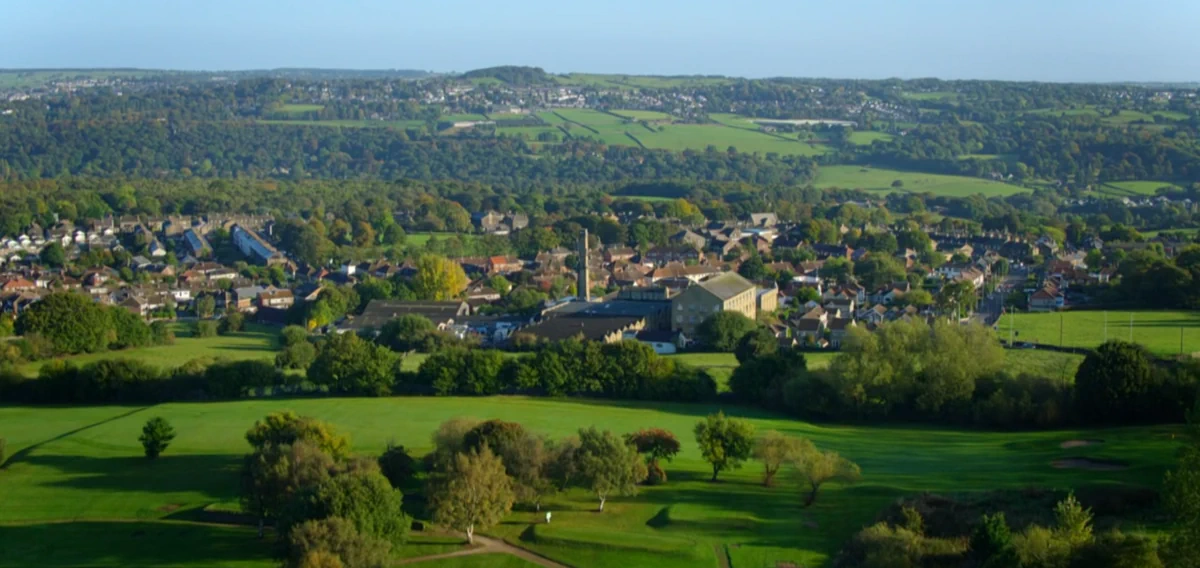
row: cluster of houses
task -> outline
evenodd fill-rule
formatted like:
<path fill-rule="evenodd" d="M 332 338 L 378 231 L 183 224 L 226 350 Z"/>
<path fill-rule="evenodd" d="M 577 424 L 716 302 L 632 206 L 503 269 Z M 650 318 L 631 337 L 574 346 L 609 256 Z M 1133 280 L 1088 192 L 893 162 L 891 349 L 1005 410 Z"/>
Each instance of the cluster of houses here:
<path fill-rule="evenodd" d="M 473 280 L 461 300 L 446 302 L 371 301 L 362 314 L 349 316 L 328 330 L 363 332 L 380 329 L 388 320 L 406 313 L 421 314 L 449 333 L 491 344 L 513 340 L 550 341 L 576 336 L 599 341 L 636 339 L 665 354 L 695 343 L 699 326 L 713 314 L 730 311 L 767 322 L 782 346 L 836 349 L 854 327 L 869 329 L 892 320 L 936 317 L 933 307 L 911 305 L 904 299 L 913 289 L 907 279 L 870 289 L 828 273 L 826 266 L 833 258 L 857 261 L 874 253 L 842 244 L 807 243 L 798 227 L 782 223 L 774 213 L 757 213 L 737 222 L 718 222 L 677 230 L 664 245 L 641 250 L 623 246 L 546 249 L 530 259 L 507 256 L 454 258 Z M 0 310 L 19 313 L 53 290 L 76 290 L 106 304 L 122 306 L 146 318 L 173 317 L 175 310 L 208 295 L 217 309 L 254 313 L 263 322 L 283 322 L 283 313 L 296 302 L 315 301 L 324 283 L 352 285 L 366 278 L 409 278 L 417 272 L 413 264 L 382 259 L 334 268 L 299 266 L 272 243 L 272 219 L 262 215 L 151 218 L 111 217 L 78 225 L 64 221 L 45 229 L 34 224 L 23 234 L 2 240 L 4 268 L 0 270 Z M 982 291 L 999 259 L 1021 262 L 1036 255 L 1048 259 L 1038 272 L 1038 287 L 1027 290 L 1029 310 L 1056 310 L 1068 305 L 1068 288 L 1110 282 L 1114 269 L 1087 269 L 1082 251 L 1063 251 L 1049 238 L 1030 241 L 1006 233 L 942 234 L 929 230 L 937 251 L 949 261 L 923 275 L 928 283 L 965 282 Z M 56 241 L 73 256 L 98 248 L 114 251 L 137 246 L 128 266 L 136 278 L 107 266 L 71 271 L 46 267 L 37 260 L 41 249 Z M 286 285 L 269 286 L 213 259 L 210 237 L 218 227 L 248 262 L 263 266 L 281 266 L 288 277 Z M 515 314 L 488 307 L 502 302 L 502 294 L 488 285 L 496 274 L 551 298 L 536 309 Z M 772 278 L 753 282 L 738 274 L 738 267 L 756 251 L 780 258 L 788 248 L 812 252 L 813 260 L 798 262 L 775 261 L 766 265 Z M 480 233 L 505 234 L 525 228 L 530 220 L 523 214 L 488 211 L 474 216 Z M 916 250 L 897 250 L 895 257 L 911 272 L 921 266 Z M 887 226 L 866 226 L 863 231 L 890 231 Z M 568 266 L 568 256 L 580 259 L 574 268 Z"/>

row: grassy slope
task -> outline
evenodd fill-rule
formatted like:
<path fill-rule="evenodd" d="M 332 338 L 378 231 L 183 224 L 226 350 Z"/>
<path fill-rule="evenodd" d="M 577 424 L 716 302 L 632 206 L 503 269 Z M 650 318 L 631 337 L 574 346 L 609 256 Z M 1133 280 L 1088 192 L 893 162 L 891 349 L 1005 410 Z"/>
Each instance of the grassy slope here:
<path fill-rule="evenodd" d="M 1021 187 L 983 179 L 961 176 L 909 172 L 851 165 L 820 167 L 814 185 L 821 188 L 858 188 L 875 191 L 887 192 L 896 191 L 890 186 L 894 180 L 901 180 L 903 184 L 901 191 L 918 192 L 930 192 L 936 195 L 955 196 L 961 197 L 979 193 L 989 196 L 1005 196 L 1028 191 Z"/>
<path fill-rule="evenodd" d="M 703 150 L 711 145 L 722 151 L 733 145 L 739 152 L 764 154 L 772 152 L 784 155 L 820 155 L 828 150 L 822 145 L 780 138 L 758 131 L 758 126 L 743 120 L 744 126 L 731 118 L 719 124 L 672 124 L 663 126 L 661 130 L 650 130 L 639 123 L 631 122 L 609 114 L 587 109 L 558 109 L 557 123 L 543 114 L 538 114 L 552 124 L 562 123 L 564 119 L 578 124 L 569 125 L 572 135 L 595 138 L 611 145 L 631 146 L 637 144 L 628 136 L 631 135 L 648 148 L 676 151 L 689 150 Z M 618 114 L 638 111 L 617 111 Z M 587 125 L 594 132 L 578 125 Z"/>
<path fill-rule="evenodd" d="M 1178 311 L 1108 311 L 1107 316 L 1107 339 L 1130 340 L 1130 316 L 1133 315 L 1132 340 L 1144 345 L 1154 353 L 1164 356 L 1177 355 L 1180 350 L 1181 328 L 1184 353 L 1200 352 L 1200 312 Z M 1062 324 L 1062 338 L 1064 346 L 1081 347 L 1096 347 L 1106 339 L 1104 311 L 1075 311 L 1058 313 L 1022 313 L 1004 317 L 997 325 L 999 336 L 1007 340 L 1010 324 L 1009 317 L 1013 318 L 1012 327 L 1019 334 L 1016 340 L 1058 345 L 1060 336 L 1060 315 Z"/>
<path fill-rule="evenodd" d="M 1101 190 L 1102 193 L 1106 189 L 1116 190 L 1114 191 L 1106 192 L 1116 196 L 1156 196 L 1158 188 L 1169 187 L 1176 189 L 1181 189 L 1175 184 L 1170 182 L 1152 181 L 1119 181 L 1105 183 Z"/>
<path fill-rule="evenodd" d="M 0 408 L 0 431 L 8 434 L 12 466 L 0 474 L 0 522 L 33 523 L 20 530 L 33 530 L 51 519 L 71 519 L 59 531 L 85 530 L 90 522 L 102 519 L 152 519 L 236 498 L 238 457 L 246 448 L 242 435 L 254 420 L 274 410 L 289 409 L 330 421 L 349 433 L 358 452 L 377 453 L 392 439 L 420 453 L 429 450 L 429 435 L 440 421 L 456 416 L 516 420 L 533 430 L 560 437 L 589 424 L 623 433 L 651 425 L 677 432 L 685 449 L 667 469 L 672 481 L 666 486 L 645 489 L 638 498 L 616 498 L 603 515 L 593 513 L 592 497 L 579 490 L 551 501 L 556 526 L 593 532 L 598 540 L 623 532 L 695 542 L 694 557 L 678 561 L 666 556 L 662 565 L 712 565 L 711 544 L 736 544 L 737 565 L 772 565 L 779 560 L 817 565 L 854 531 L 872 520 L 877 510 L 900 495 L 923 490 L 947 492 L 1034 485 L 1062 487 L 1109 482 L 1155 486 L 1173 456 L 1173 428 L 1112 429 L 1101 432 L 983 433 L 904 427 L 819 426 L 777 417 L 750 408 L 724 407 L 727 414 L 749 418 L 759 427 L 808 437 L 859 462 L 866 479 L 857 487 L 830 486 L 815 507 L 801 511 L 794 480 L 770 491 L 757 484 L 758 468 L 751 466 L 721 475 L 725 482 L 713 485 L 690 435 L 692 424 L 718 406 L 494 397 L 490 398 L 416 398 L 253 400 L 222 403 L 173 403 L 152 407 Z M 156 463 L 142 459 L 136 438 L 144 420 L 161 415 L 173 423 L 180 436 Z M 581 566 L 627 566 L 629 555 L 586 544 L 587 554 L 579 554 L 580 544 L 532 544 L 535 549 Z M 1066 454 L 1128 459 L 1133 467 L 1117 473 L 1051 469 L 1049 462 Z M 492 532 L 516 540 L 536 514 L 518 513 Z M 113 548 L 105 565 L 137 564 L 138 547 Z M 1109 443 L 1098 449 L 1060 450 L 1062 439 L 1103 438 Z M 191 565 L 235 565 L 202 556 Z M 669 506 L 670 522 L 646 526 Z M 0 535 L 0 548 L 16 543 Z M 171 548 L 191 550 L 186 541 Z"/>
<path fill-rule="evenodd" d="M 137 359 L 164 369 L 175 368 L 190 360 L 203 357 L 220 358 L 231 360 L 260 359 L 272 359 L 276 356 L 278 328 L 249 324 L 244 332 L 209 338 L 193 338 L 187 325 L 178 323 L 175 327 L 177 338 L 174 345 L 150 347 L 75 356 L 68 359 L 77 364 L 84 364 L 104 359 L 122 358 Z M 40 361 L 23 366 L 21 371 L 30 376 L 36 376 L 38 371 L 47 361 Z"/>

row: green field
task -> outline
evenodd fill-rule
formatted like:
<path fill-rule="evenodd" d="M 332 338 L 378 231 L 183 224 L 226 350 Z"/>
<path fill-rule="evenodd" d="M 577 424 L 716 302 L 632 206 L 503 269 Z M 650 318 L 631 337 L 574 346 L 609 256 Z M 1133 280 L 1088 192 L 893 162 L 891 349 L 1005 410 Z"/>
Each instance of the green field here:
<path fill-rule="evenodd" d="M 1158 189 L 1168 187 L 1176 190 L 1181 189 L 1178 185 L 1170 182 L 1152 181 L 1118 181 L 1114 182 L 1108 182 L 1102 185 L 1099 191 L 1102 193 L 1119 197 L 1129 197 L 1152 196 L 1157 195 Z"/>
<path fill-rule="evenodd" d="M 479 238 L 479 235 L 464 233 L 440 232 L 415 232 L 406 234 L 404 242 L 405 246 L 411 246 L 420 247 L 425 245 L 431 238 L 446 239 L 452 237 L 456 237 L 464 242 L 467 242 Z"/>
<path fill-rule="evenodd" d="M 340 127 L 353 128 L 418 128 L 426 126 L 426 122 L 418 120 L 394 121 L 370 120 L 257 120 L 261 124 L 304 126 Z"/>
<path fill-rule="evenodd" d="M 256 419 L 283 408 L 327 420 L 349 434 L 356 451 L 375 455 L 392 439 L 420 454 L 430 449 L 429 435 L 440 422 L 457 415 L 514 420 L 535 431 L 560 438 L 587 424 L 623 433 L 648 426 L 673 430 L 684 441 L 683 452 L 667 466 L 668 484 L 644 489 L 639 496 L 614 498 L 600 515 L 591 495 L 579 489 L 552 499 L 544 507 L 554 512 L 553 530 L 530 529 L 541 513 L 516 512 L 488 533 L 576 566 L 717 566 L 716 551 L 728 549 L 734 567 L 776 566 L 780 561 L 822 567 L 848 536 L 873 521 L 877 512 L 900 496 L 922 491 L 957 492 L 1037 486 L 1063 488 L 1097 484 L 1128 484 L 1155 488 L 1174 458 L 1176 427 L 1021 433 L 961 432 L 930 428 L 813 425 L 751 409 L 725 406 L 726 413 L 751 420 L 759 428 L 805 436 L 860 463 L 865 479 L 857 486 L 830 485 L 812 508 L 802 510 L 797 480 L 785 479 L 774 489 L 763 488 L 755 464 L 723 474 L 721 484 L 707 482 L 708 470 L 689 434 L 694 423 L 717 406 L 494 397 L 486 398 L 419 398 L 250 400 L 220 403 L 175 403 L 146 407 L 0 408 L 0 431 L 6 434 L 11 457 L 0 482 L 0 567 L 17 566 L 115 566 L 266 566 L 270 545 L 254 540 L 252 529 L 188 524 L 186 530 L 160 520 L 190 517 L 208 504 L 236 502 L 238 464 L 247 447 L 242 434 Z M 137 436 L 142 423 L 153 415 L 171 420 L 179 435 L 163 457 L 151 463 L 142 458 Z M 1049 463 L 1066 455 L 1127 460 L 1129 469 L 1105 472 L 1053 468 Z M 1105 439 L 1103 447 L 1063 450 L 1061 441 L 1090 438 Z"/>
<path fill-rule="evenodd" d="M 957 99 L 959 93 L 947 91 L 935 91 L 931 92 L 906 92 L 902 93 L 903 97 L 911 100 L 922 101 L 940 101 Z"/>
<path fill-rule="evenodd" d="M 883 192 L 904 191 L 918 193 L 929 192 L 940 196 L 963 197 L 976 194 L 988 196 L 1006 196 L 1029 191 L 1022 187 L 979 178 L 959 176 L 908 172 L 859 166 L 842 165 L 838 166 L 824 166 L 818 169 L 817 175 L 814 185 L 821 188 L 860 189 Z M 900 180 L 904 187 L 898 189 L 891 186 L 894 180 Z"/>
<path fill-rule="evenodd" d="M 868 146 L 877 141 L 889 141 L 895 138 L 891 134 L 875 131 L 868 131 L 855 131 L 851 133 L 849 138 L 851 143 L 861 146 Z"/>
<path fill-rule="evenodd" d="M 1017 335 L 1015 341 L 1059 345 L 1061 324 L 1061 342 L 1063 346 L 1094 348 L 1108 339 L 1130 340 L 1144 345 L 1152 352 L 1161 356 L 1179 355 L 1182 341 L 1182 353 L 1189 354 L 1200 352 L 1200 312 L 1182 311 L 1068 311 L 1059 313 L 1022 313 L 1005 315 L 997 324 L 997 335 L 1006 340 L 1009 336 L 1010 322 Z"/>
<path fill-rule="evenodd" d="M 828 149 L 822 145 L 799 140 L 796 136 L 773 135 L 760 131 L 757 125 L 743 119 L 725 118 L 726 122 L 715 124 L 688 124 L 676 123 L 646 127 L 641 123 L 610 114 L 587 109 L 560 109 L 553 113 L 538 113 L 551 124 L 565 124 L 573 136 L 594 138 L 606 144 L 628 146 L 641 144 L 647 148 L 675 151 L 692 150 L 702 151 L 712 146 L 723 152 L 731 146 L 744 153 L 776 153 L 782 155 L 801 155 L 808 156 L 824 154 Z M 747 126 L 736 125 L 738 120 L 742 120 Z M 549 117 L 557 118 L 556 122 Z"/>
<path fill-rule="evenodd" d="M 317 112 L 323 109 L 325 105 L 313 104 L 289 104 L 291 103 L 282 105 L 282 107 L 278 111 L 290 114 L 301 114 L 311 112 Z"/>
<path fill-rule="evenodd" d="M 481 114 L 467 113 L 461 113 L 459 114 L 451 114 L 439 116 L 439 121 L 448 121 L 452 122 L 467 121 L 484 121 L 488 119 Z"/>
<path fill-rule="evenodd" d="M 613 110 L 612 113 L 634 120 L 645 121 L 668 121 L 672 119 L 671 115 L 667 113 L 657 111 L 635 110 Z"/>
<path fill-rule="evenodd" d="M 149 347 L 74 356 L 68 360 L 80 365 L 100 360 L 117 358 L 136 359 L 165 370 L 173 369 L 195 358 L 217 358 L 229 360 L 241 360 L 256 359 L 273 360 L 276 354 L 279 330 L 273 327 L 248 324 L 246 331 L 209 338 L 193 338 L 188 325 L 180 323 L 174 326 L 177 338 L 173 345 Z M 48 362 L 44 360 L 25 365 L 21 370 L 27 375 L 36 376 L 39 369 Z"/>

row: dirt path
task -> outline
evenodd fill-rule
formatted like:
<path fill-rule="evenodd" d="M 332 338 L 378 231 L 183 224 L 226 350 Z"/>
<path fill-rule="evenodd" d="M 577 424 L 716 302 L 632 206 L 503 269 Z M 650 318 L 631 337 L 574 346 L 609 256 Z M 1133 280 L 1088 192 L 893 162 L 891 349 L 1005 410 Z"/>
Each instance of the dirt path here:
<path fill-rule="evenodd" d="M 538 565 L 548 568 L 570 568 L 569 566 L 557 562 L 522 548 L 516 547 L 500 540 L 475 534 L 475 546 L 465 549 L 452 552 L 405 559 L 393 564 L 398 565 L 412 564 L 443 559 L 471 555 L 492 553 L 509 554 Z"/>

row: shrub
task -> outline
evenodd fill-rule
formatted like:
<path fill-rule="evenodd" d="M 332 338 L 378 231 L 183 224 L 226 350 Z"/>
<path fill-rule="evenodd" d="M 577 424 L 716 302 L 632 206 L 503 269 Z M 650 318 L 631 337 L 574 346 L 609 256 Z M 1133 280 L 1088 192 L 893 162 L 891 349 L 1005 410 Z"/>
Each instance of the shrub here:
<path fill-rule="evenodd" d="M 403 446 L 389 442 L 386 451 L 377 459 L 382 474 L 386 477 L 394 488 L 399 489 L 411 481 L 417 472 L 417 461 L 406 450 Z"/>
<path fill-rule="evenodd" d="M 156 459 L 162 452 L 166 450 L 170 443 L 175 437 L 175 431 L 168 421 L 161 417 L 154 417 L 147 421 L 142 430 L 142 433 L 139 439 L 144 449 L 145 456 L 150 459 Z"/>
<path fill-rule="evenodd" d="M 151 340 L 154 345 L 171 345 L 175 343 L 176 336 L 171 326 L 167 322 L 157 321 L 150 324 Z"/>
<path fill-rule="evenodd" d="M 193 336 L 199 338 L 203 338 L 216 337 L 218 334 L 218 323 L 213 321 L 200 320 L 195 322 L 193 325 Z"/>
<path fill-rule="evenodd" d="M 302 343 L 307 343 L 309 334 L 302 326 L 294 325 L 287 325 L 281 332 L 281 340 L 282 346 L 286 347 Z"/>
<path fill-rule="evenodd" d="M 235 333 L 243 330 L 245 322 L 245 315 L 240 312 L 234 311 L 226 313 L 224 317 L 220 320 L 219 333 L 223 335 L 231 333 Z"/>

